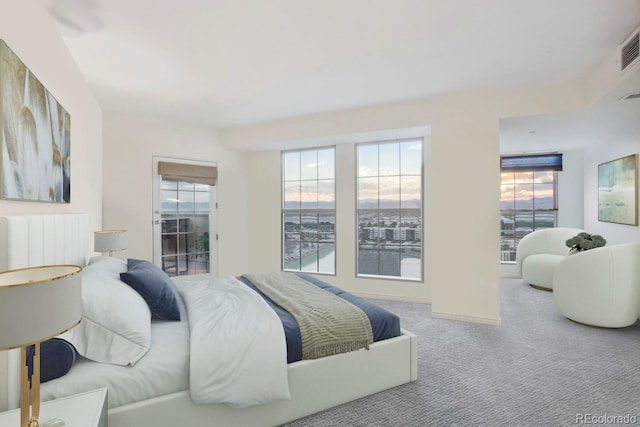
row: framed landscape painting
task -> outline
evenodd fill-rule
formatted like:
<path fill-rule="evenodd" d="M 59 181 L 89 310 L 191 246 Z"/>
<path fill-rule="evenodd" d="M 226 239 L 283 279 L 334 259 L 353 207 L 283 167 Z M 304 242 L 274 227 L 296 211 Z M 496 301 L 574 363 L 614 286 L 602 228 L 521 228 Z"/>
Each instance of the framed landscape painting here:
<path fill-rule="evenodd" d="M 70 115 L 57 101 L 2 39 L 0 41 L 0 172 L 0 198 L 4 199 L 38 201 L 60 203 L 70 203 Z"/>
<path fill-rule="evenodd" d="M 598 165 L 598 220 L 600 221 L 631 225 L 638 225 L 638 217 L 637 162 L 637 154 L 635 154 Z"/>

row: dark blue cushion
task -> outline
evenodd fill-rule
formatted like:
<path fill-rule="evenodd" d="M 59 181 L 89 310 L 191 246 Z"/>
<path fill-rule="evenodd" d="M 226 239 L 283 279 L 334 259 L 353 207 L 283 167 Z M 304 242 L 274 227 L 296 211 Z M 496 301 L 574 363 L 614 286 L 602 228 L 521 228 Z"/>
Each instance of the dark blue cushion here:
<path fill-rule="evenodd" d="M 178 300 L 179 296 L 174 284 L 166 273 L 157 266 L 149 261 L 133 259 L 128 259 L 127 264 L 128 271 L 120 273 L 121 280 L 130 286 L 140 294 L 147 303 L 151 311 L 153 319 L 166 320 L 180 320 L 180 312 Z"/>
<path fill-rule="evenodd" d="M 73 345 L 63 339 L 53 338 L 40 343 L 40 382 L 42 383 L 64 376 L 69 372 L 76 360 L 76 351 Z M 27 351 L 27 364 L 30 375 L 33 369 L 33 351 L 34 347 L 30 346 Z"/>

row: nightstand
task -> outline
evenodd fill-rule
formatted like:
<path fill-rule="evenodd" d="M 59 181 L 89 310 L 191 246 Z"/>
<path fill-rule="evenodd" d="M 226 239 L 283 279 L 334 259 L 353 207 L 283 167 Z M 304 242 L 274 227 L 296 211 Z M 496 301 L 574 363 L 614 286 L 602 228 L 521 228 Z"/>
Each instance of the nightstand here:
<path fill-rule="evenodd" d="M 102 388 L 95 390 L 41 403 L 41 407 L 39 420 L 42 422 L 52 418 L 60 418 L 66 423 L 66 427 L 107 427 L 107 388 Z M 0 414 L 0 427 L 19 427 L 20 421 L 20 409 L 14 409 Z"/>

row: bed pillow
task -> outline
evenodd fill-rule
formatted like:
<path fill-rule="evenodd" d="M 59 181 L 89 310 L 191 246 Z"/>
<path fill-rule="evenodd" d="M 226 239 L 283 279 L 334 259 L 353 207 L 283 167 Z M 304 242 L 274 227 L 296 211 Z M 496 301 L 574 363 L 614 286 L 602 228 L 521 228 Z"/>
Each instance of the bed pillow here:
<path fill-rule="evenodd" d="M 180 320 L 180 310 L 178 300 L 179 296 L 176 287 L 170 278 L 164 271 L 154 264 L 146 260 L 128 259 L 127 263 L 128 271 L 120 273 L 121 280 L 129 285 L 142 296 L 147 303 L 151 311 L 153 319 L 177 321 Z"/>
<path fill-rule="evenodd" d="M 60 338 L 53 338 L 40 343 L 40 382 L 43 383 L 64 376 L 69 372 L 76 360 L 76 351 L 72 344 Z M 33 371 L 33 360 L 34 346 L 29 346 L 27 352 L 27 365 L 30 376 Z"/>
<path fill-rule="evenodd" d="M 91 263 L 82 270 L 82 291 L 83 317 L 79 325 L 59 337 L 71 342 L 80 355 L 94 361 L 119 365 L 133 365 L 147 353 L 151 344 L 151 314 L 148 306 L 142 297 L 119 279 L 119 273 L 126 270 L 126 264 L 119 260 L 92 259 Z"/>

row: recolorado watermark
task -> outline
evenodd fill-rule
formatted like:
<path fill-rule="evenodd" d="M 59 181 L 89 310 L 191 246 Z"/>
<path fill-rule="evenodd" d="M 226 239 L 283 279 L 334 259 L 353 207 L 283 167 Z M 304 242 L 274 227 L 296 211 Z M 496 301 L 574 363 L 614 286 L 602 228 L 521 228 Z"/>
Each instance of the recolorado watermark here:
<path fill-rule="evenodd" d="M 638 424 L 638 416 L 629 414 L 623 415 L 612 415 L 606 414 L 602 415 L 582 413 L 578 413 L 575 417 L 575 424 L 582 425 L 617 425 L 615 424 L 626 425 Z"/>

